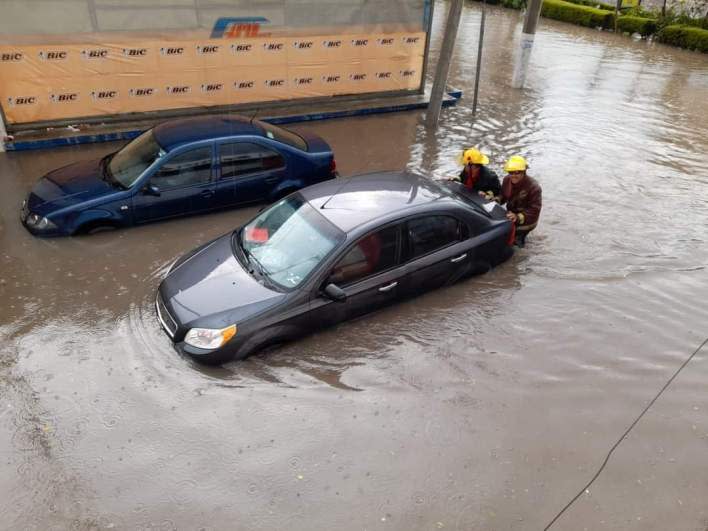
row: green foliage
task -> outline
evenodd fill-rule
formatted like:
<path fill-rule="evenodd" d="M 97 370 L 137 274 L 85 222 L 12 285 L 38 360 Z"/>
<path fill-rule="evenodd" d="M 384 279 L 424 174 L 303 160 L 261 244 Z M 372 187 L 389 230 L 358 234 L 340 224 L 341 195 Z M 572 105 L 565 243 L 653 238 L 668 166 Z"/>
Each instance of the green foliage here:
<path fill-rule="evenodd" d="M 646 18 L 635 16 L 620 16 L 617 21 L 617 27 L 619 32 L 626 32 L 631 34 L 638 33 L 644 37 L 655 33 L 657 29 L 657 21 L 652 18 Z"/>
<path fill-rule="evenodd" d="M 545 17 L 557 20 L 568 22 L 587 27 L 600 27 L 608 29 L 613 27 L 614 23 L 614 13 L 606 10 L 575 4 L 564 0 L 544 0 L 541 13 Z"/>
<path fill-rule="evenodd" d="M 590 0 L 566 0 L 569 2 L 577 5 L 581 5 L 589 7 L 593 7 L 604 10 L 609 11 L 614 11 L 615 7 L 612 5 L 598 1 Z"/>
<path fill-rule="evenodd" d="M 656 36 L 657 41 L 676 46 L 708 53 L 708 30 L 696 27 L 684 25 L 669 25 L 660 30 Z"/>

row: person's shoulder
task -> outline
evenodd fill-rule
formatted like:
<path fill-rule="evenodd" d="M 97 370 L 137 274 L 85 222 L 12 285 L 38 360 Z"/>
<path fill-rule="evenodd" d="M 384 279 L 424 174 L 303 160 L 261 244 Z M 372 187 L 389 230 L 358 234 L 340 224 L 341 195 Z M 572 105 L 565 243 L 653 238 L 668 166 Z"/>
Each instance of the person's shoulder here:
<path fill-rule="evenodd" d="M 499 179 L 497 172 L 487 166 L 483 166 L 484 171 L 487 176 L 492 178 Z"/>
<path fill-rule="evenodd" d="M 526 177 L 528 181 L 528 186 L 531 188 L 536 188 L 541 191 L 541 187 L 538 181 L 534 178 L 529 175 L 526 176 Z"/>

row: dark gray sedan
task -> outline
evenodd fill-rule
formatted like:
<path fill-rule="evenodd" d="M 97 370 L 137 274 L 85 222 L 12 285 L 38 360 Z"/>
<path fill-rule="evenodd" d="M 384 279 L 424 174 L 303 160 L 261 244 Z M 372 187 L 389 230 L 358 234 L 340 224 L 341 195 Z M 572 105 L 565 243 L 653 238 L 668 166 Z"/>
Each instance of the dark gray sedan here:
<path fill-rule="evenodd" d="M 402 172 L 386 172 L 329 181 L 303 189 L 270 206 L 241 228 L 195 249 L 177 261 L 159 287 L 156 304 L 159 320 L 178 350 L 204 363 L 218 364 L 371 311 L 402 298 L 452 283 L 475 273 L 484 272 L 513 255 L 513 225 L 505 219 L 504 209 L 467 192 L 463 186 L 450 182 L 437 182 L 421 176 Z"/>

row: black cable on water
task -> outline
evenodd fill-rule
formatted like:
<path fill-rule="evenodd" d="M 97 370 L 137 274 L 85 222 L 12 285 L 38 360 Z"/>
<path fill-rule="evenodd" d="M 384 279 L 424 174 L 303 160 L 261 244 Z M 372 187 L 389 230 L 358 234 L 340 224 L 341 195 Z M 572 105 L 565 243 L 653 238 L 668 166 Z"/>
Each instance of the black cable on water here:
<path fill-rule="evenodd" d="M 599 476 L 604 469 L 614 451 L 627 436 L 634 427 L 669 386 L 678 375 L 694 357 L 708 342 L 707 337 L 700 345 L 682 364 L 643 410 L 611 448 L 606 456 L 604 461 L 593 477 L 555 516 L 543 530 L 548 531 L 553 524 L 562 516 L 567 509 L 571 507 L 576 500 L 588 489 Z"/>

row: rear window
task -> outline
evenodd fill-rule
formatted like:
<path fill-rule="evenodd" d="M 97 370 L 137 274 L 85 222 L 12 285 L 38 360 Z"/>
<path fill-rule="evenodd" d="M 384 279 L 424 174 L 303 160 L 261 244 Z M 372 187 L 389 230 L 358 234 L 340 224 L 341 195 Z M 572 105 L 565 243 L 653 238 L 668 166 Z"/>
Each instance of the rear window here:
<path fill-rule="evenodd" d="M 492 218 L 493 217 L 489 211 L 485 210 L 483 205 L 490 202 L 478 196 L 477 192 L 473 192 L 467 189 L 463 184 L 456 181 L 435 181 L 442 187 L 452 192 L 458 197 L 463 200 L 465 204 L 473 208 L 477 212 L 488 218 Z"/>
<path fill-rule="evenodd" d="M 257 125 L 263 129 L 264 135 L 268 138 L 282 143 L 303 151 L 307 151 L 308 147 L 304 139 L 298 135 L 292 132 L 262 121 L 254 120 Z"/>

